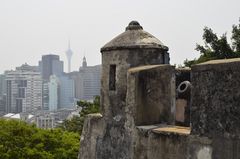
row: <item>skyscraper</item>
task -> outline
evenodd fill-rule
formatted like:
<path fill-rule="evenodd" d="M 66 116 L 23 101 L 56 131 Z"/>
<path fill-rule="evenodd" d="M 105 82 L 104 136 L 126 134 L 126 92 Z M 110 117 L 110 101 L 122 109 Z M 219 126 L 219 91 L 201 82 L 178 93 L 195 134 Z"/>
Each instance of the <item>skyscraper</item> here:
<path fill-rule="evenodd" d="M 68 73 L 71 72 L 71 59 L 73 54 L 73 50 L 72 52 L 70 45 L 70 41 L 69 40 L 68 46 L 68 50 L 65 52 L 67 57 L 68 63 Z"/>
<path fill-rule="evenodd" d="M 6 105 L 6 112 L 9 113 L 31 112 L 42 109 L 42 81 L 40 72 L 39 72 L 35 70 L 27 69 L 26 71 L 25 67 L 18 67 L 17 70 L 13 71 L 6 71 L 7 94 Z M 26 67 L 29 68 L 31 67 Z"/>
<path fill-rule="evenodd" d="M 61 76 L 59 77 L 60 85 L 60 92 L 59 109 L 68 108 L 72 109 L 73 107 L 74 109 L 74 95 L 75 97 L 74 90 L 74 81 L 67 76 Z"/>
<path fill-rule="evenodd" d="M 57 55 L 50 54 L 48 55 L 44 55 L 43 54 L 42 59 L 43 60 L 39 61 L 39 65 L 43 80 L 45 81 L 49 81 L 50 76 L 54 74 L 55 75 L 59 76 L 63 74 L 63 61 L 60 61 L 59 56 Z"/>
<path fill-rule="evenodd" d="M 74 94 L 74 80 L 71 79 L 66 75 L 59 76 L 53 75 L 50 76 L 50 80 L 49 82 L 45 82 L 43 86 L 43 106 L 44 110 L 55 111 L 59 109 L 69 108 L 70 109 L 74 108 L 75 101 L 74 100 L 75 95 Z"/>

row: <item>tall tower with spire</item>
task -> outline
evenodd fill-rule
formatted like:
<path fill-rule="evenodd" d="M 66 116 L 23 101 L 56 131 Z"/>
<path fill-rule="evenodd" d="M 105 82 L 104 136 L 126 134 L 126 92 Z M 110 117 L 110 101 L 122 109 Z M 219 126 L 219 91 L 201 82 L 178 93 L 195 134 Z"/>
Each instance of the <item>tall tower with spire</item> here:
<path fill-rule="evenodd" d="M 85 55 L 83 58 L 82 67 L 85 67 L 83 68 L 87 67 L 87 63 Z"/>
<path fill-rule="evenodd" d="M 72 52 L 70 45 L 70 41 L 69 39 L 68 46 L 68 50 L 65 52 L 67 57 L 68 63 L 68 72 L 71 72 L 71 59 L 73 54 L 73 50 Z"/>

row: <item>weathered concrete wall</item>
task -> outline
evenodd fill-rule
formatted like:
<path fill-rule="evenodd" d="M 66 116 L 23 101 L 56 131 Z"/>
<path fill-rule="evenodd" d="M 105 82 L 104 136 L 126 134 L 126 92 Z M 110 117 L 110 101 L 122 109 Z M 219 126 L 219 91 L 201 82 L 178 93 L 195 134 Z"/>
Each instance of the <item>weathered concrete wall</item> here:
<path fill-rule="evenodd" d="M 191 118 L 192 132 L 193 134 L 211 137 L 218 136 L 225 137 L 223 136 L 240 137 L 240 72 L 240 59 L 233 59 L 229 60 L 220 60 L 212 61 L 198 65 L 194 66 L 192 69 L 192 77 L 191 81 L 193 86 L 192 93 Z"/>
<path fill-rule="evenodd" d="M 188 141 L 187 146 L 188 148 L 186 153 L 185 151 L 185 155 L 186 159 L 217 159 L 212 156 L 212 140 L 206 137 L 201 137 L 193 135 L 189 135 L 187 139 Z"/>
<path fill-rule="evenodd" d="M 142 127 L 138 127 L 135 131 L 136 131 L 136 141 L 134 147 L 134 155 L 133 159 L 186 159 L 187 151 L 187 146 L 188 140 L 187 136 L 176 135 L 172 134 L 163 134 L 161 135 L 153 133 L 150 129 Z"/>
<path fill-rule="evenodd" d="M 91 114 L 89 115 L 88 115 L 84 122 L 84 125 L 80 141 L 80 149 L 78 158 L 89 159 L 95 159 L 96 157 L 96 144 L 97 140 L 96 139 L 101 135 L 103 126 L 104 122 L 103 124 L 102 115 L 100 114 Z"/>
<path fill-rule="evenodd" d="M 238 138 L 220 137 L 215 137 L 217 136 L 213 137 L 213 141 L 212 143 L 213 147 L 212 156 L 213 159 L 239 159 L 240 157 L 240 139 Z"/>
<path fill-rule="evenodd" d="M 175 133 L 165 133 L 157 134 L 153 132 L 152 133 L 152 129 L 157 127 L 159 126 L 140 126 L 135 130 L 136 134 L 135 141 L 133 159 L 217 159 L 219 158 L 213 156 L 212 140 L 211 140 L 206 137 L 201 137 L 189 135 L 183 135 Z M 222 152 L 219 154 L 223 154 Z"/>
<path fill-rule="evenodd" d="M 163 123 L 174 124 L 175 108 L 175 80 L 174 67 L 169 65 L 148 65 L 144 66 L 132 68 L 128 71 L 128 93 L 129 99 L 128 97 L 127 103 L 135 103 L 126 106 L 130 107 L 135 110 L 132 115 L 133 116 L 135 125 L 147 125 Z M 134 91 L 130 90 L 135 87 Z M 131 82 L 132 79 L 135 82 Z M 130 101 L 133 100 L 134 102 Z"/>
<path fill-rule="evenodd" d="M 142 126 L 135 130 L 136 132 L 134 145 L 134 151 L 133 158 L 136 159 L 239 159 L 240 155 L 240 140 L 238 139 L 215 138 L 211 139 L 207 137 L 201 137 L 193 135 L 182 135 L 174 133 L 167 133 L 157 134 L 152 131 L 150 126 L 146 127 Z"/>

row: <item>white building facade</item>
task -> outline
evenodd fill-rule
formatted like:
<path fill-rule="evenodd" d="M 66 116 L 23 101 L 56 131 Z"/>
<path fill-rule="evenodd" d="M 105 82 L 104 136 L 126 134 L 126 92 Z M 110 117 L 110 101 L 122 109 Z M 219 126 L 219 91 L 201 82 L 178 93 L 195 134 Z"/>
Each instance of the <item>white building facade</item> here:
<path fill-rule="evenodd" d="M 40 72 L 33 71 L 29 70 L 28 71 L 19 69 L 15 71 L 7 71 L 6 74 L 7 91 L 6 108 L 6 112 L 9 113 L 32 112 L 42 109 L 42 81 L 41 77 Z"/>

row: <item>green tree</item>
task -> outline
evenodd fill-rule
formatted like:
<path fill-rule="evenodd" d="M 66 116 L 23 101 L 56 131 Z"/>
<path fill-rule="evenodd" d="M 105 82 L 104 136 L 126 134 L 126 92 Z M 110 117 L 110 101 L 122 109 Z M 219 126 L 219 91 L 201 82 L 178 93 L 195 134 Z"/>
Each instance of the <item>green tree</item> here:
<path fill-rule="evenodd" d="M 233 50 L 239 54 L 240 54 L 240 18 L 239 20 L 239 24 L 237 25 L 233 25 L 232 36 L 231 40 L 232 39 Z"/>
<path fill-rule="evenodd" d="M 201 45 L 197 44 L 196 46 L 196 50 L 200 52 L 200 57 L 196 59 L 192 60 L 185 59 L 184 64 L 184 65 L 188 67 L 190 67 L 195 64 L 200 63 L 211 60 L 218 59 L 223 59 L 240 57 L 240 23 L 237 25 L 233 25 L 232 30 L 232 37 L 231 35 L 232 44 L 230 44 L 227 40 L 227 38 L 226 33 L 219 37 L 216 35 L 211 28 L 205 27 L 203 30 L 203 37 L 204 45 Z"/>
<path fill-rule="evenodd" d="M 8 120 L 0 119 L 0 158 L 3 159 L 76 159 L 78 154 L 79 146 L 79 138 L 80 140 L 79 134 L 71 132 L 64 131 L 60 129 L 56 129 L 46 130 L 37 128 L 33 125 L 29 125 L 25 122 L 13 120 Z"/>

